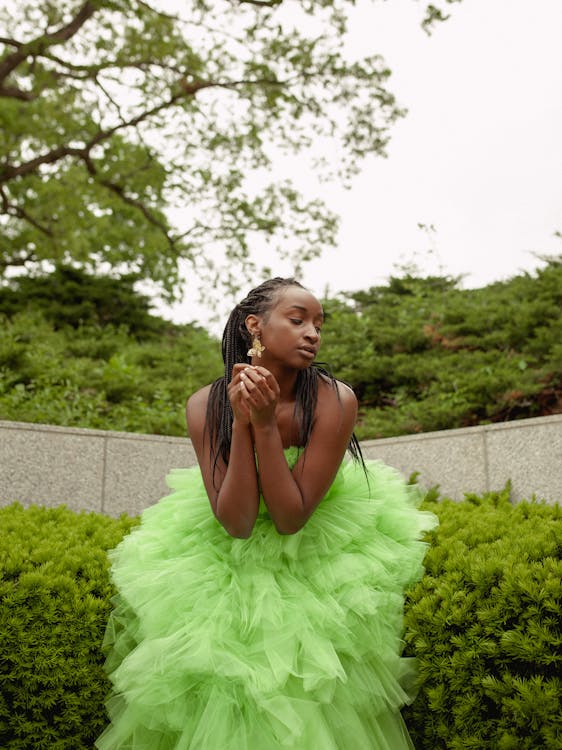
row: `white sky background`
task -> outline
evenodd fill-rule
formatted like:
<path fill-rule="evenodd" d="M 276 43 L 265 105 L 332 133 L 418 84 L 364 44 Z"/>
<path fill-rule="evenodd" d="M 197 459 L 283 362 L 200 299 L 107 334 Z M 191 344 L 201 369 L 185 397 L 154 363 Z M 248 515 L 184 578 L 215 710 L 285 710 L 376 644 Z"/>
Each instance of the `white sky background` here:
<path fill-rule="evenodd" d="M 466 0 L 450 7 L 451 18 L 427 36 L 420 27 L 421 6 L 409 0 L 360 1 L 352 16 L 349 42 L 353 55 L 382 53 L 393 74 L 388 85 L 409 114 L 392 127 L 387 159 L 369 158 L 350 190 L 323 186 L 319 193 L 342 218 L 337 249 L 326 249 L 321 258 L 306 265 L 301 281 L 318 295 L 382 284 L 399 264 L 416 261 L 425 273 L 463 274 L 465 288 L 482 286 L 540 266 L 533 254 L 562 253 L 562 241 L 553 235 L 562 225 L 562 0 Z M 178 322 L 198 321 L 204 324 L 212 313 L 187 300 L 170 308 L 158 306 L 157 312 Z M 262 251 L 258 261 L 271 266 L 275 275 L 290 275 L 293 270 Z M 296 171 L 293 180 L 309 194 L 310 186 Z M 419 223 L 436 228 L 429 234 L 418 227 Z M 247 280 L 250 287 L 261 280 Z"/>

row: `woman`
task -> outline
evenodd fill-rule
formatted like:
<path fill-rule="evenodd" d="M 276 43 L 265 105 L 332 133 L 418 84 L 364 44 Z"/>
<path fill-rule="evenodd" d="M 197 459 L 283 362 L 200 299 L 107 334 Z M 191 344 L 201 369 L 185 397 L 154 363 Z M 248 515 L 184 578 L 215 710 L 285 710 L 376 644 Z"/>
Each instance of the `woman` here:
<path fill-rule="evenodd" d="M 187 422 L 200 467 L 174 471 L 168 479 L 174 493 L 144 512 L 141 525 L 112 552 L 112 576 L 119 593 L 107 628 L 108 668 L 114 689 L 107 705 L 112 722 L 96 743 L 100 750 L 124 748 L 225 750 L 346 750 L 399 750 L 412 747 L 398 709 L 409 699 L 405 687 L 412 670 L 410 661 L 400 657 L 404 587 L 420 577 L 425 546 L 419 536 L 434 525 L 434 516 L 418 511 L 407 487 L 395 471 L 377 463 L 364 464 L 353 430 L 358 406 L 353 391 L 313 363 L 319 349 L 323 315 L 319 301 L 293 279 L 275 278 L 257 287 L 232 311 L 223 334 L 224 376 L 191 396 L 187 405 Z M 348 448 L 355 460 L 342 462 Z"/>

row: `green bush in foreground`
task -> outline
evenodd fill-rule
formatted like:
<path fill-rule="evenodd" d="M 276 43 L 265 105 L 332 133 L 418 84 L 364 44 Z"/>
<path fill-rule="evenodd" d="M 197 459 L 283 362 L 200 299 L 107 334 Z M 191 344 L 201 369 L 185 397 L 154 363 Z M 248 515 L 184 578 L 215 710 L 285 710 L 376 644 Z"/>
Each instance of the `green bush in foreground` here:
<path fill-rule="evenodd" d="M 527 501 L 512 507 L 508 489 L 481 497 L 468 495 L 462 504 L 447 500 L 434 505 L 441 524 L 431 535 L 431 547 L 425 559 L 426 574 L 410 593 L 406 611 L 406 640 L 409 652 L 418 656 L 420 692 L 415 703 L 404 712 L 416 747 L 431 750 L 554 750 L 562 747 L 562 508 Z"/>
<path fill-rule="evenodd" d="M 440 518 L 440 528 L 430 534 L 425 577 L 408 595 L 406 610 L 406 651 L 418 657 L 420 688 L 417 700 L 404 713 L 417 750 L 526 750 L 562 748 L 561 679 L 562 509 L 533 502 L 511 506 L 507 492 L 469 497 L 463 502 L 426 503 Z M 136 521 L 125 517 L 118 520 L 95 514 L 76 514 L 62 507 L 54 510 L 35 507 L 25 510 L 17 504 L 0 510 L 0 645 L 0 746 L 5 750 L 89 750 L 106 722 L 104 702 L 109 686 L 103 670 L 102 640 L 111 597 L 106 550 L 114 546 Z"/>
<path fill-rule="evenodd" d="M 49 509 L 34 507 L 24 510 L 19 504 L 0 509 L 0 641 L 0 747 L 6 750 L 76 750 L 90 748 L 106 722 L 103 705 L 109 686 L 103 670 L 103 657 L 100 650 L 112 592 L 108 577 L 106 550 L 116 545 L 134 522 L 124 517 L 118 520 L 91 513 L 76 514 L 65 508 Z"/>

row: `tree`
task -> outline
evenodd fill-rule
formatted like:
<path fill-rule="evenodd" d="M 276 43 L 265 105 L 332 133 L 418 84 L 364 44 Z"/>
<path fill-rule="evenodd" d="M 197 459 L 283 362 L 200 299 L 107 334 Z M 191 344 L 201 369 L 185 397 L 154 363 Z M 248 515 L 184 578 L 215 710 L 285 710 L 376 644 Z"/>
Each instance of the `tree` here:
<path fill-rule="evenodd" d="M 334 242 L 337 220 L 317 199 L 305 200 L 290 182 L 271 179 L 272 158 L 279 153 L 314 154 L 318 173 L 344 179 L 353 174 L 366 154 L 383 154 L 391 124 L 403 114 L 387 87 L 390 72 L 381 56 L 349 62 L 341 51 L 347 23 L 345 0 L 308 0 L 288 8 L 284 0 L 194 0 L 175 4 L 177 11 L 165 11 L 166 0 L 11 0 L 0 13 L 4 51 L 0 61 L 0 276 L 21 267 L 31 272 L 49 263 L 74 263 L 91 270 L 108 268 L 136 273 L 171 293 L 177 283 L 179 259 L 188 259 L 199 272 L 213 272 L 212 251 L 221 247 L 230 261 L 226 281 L 236 286 L 242 268 L 247 272 L 248 250 L 257 235 L 297 263 L 318 254 L 322 247 Z M 444 18 L 443 9 L 428 5 L 425 25 Z"/>
<path fill-rule="evenodd" d="M 133 337 L 143 338 L 160 335 L 170 327 L 166 321 L 151 313 L 151 300 L 134 287 L 138 279 L 133 275 L 126 275 L 116 278 L 106 275 L 89 275 L 80 269 L 61 265 L 52 273 L 39 276 L 16 276 L 0 289 L 0 315 L 11 317 L 22 311 L 40 311 L 46 320 L 52 323 L 56 329 L 68 326 L 75 329 L 82 327 L 124 326 Z"/>

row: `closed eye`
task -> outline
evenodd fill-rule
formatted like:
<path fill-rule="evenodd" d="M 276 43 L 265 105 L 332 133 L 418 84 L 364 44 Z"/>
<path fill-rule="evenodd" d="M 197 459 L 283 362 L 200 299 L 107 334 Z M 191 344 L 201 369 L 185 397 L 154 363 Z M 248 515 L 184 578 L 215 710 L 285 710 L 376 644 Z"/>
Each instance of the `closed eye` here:
<path fill-rule="evenodd" d="M 290 318 L 290 321 L 295 325 L 302 325 L 304 321 L 301 319 L 294 318 Z M 315 326 L 315 330 L 318 335 L 320 335 L 322 330 L 319 326 Z"/>

